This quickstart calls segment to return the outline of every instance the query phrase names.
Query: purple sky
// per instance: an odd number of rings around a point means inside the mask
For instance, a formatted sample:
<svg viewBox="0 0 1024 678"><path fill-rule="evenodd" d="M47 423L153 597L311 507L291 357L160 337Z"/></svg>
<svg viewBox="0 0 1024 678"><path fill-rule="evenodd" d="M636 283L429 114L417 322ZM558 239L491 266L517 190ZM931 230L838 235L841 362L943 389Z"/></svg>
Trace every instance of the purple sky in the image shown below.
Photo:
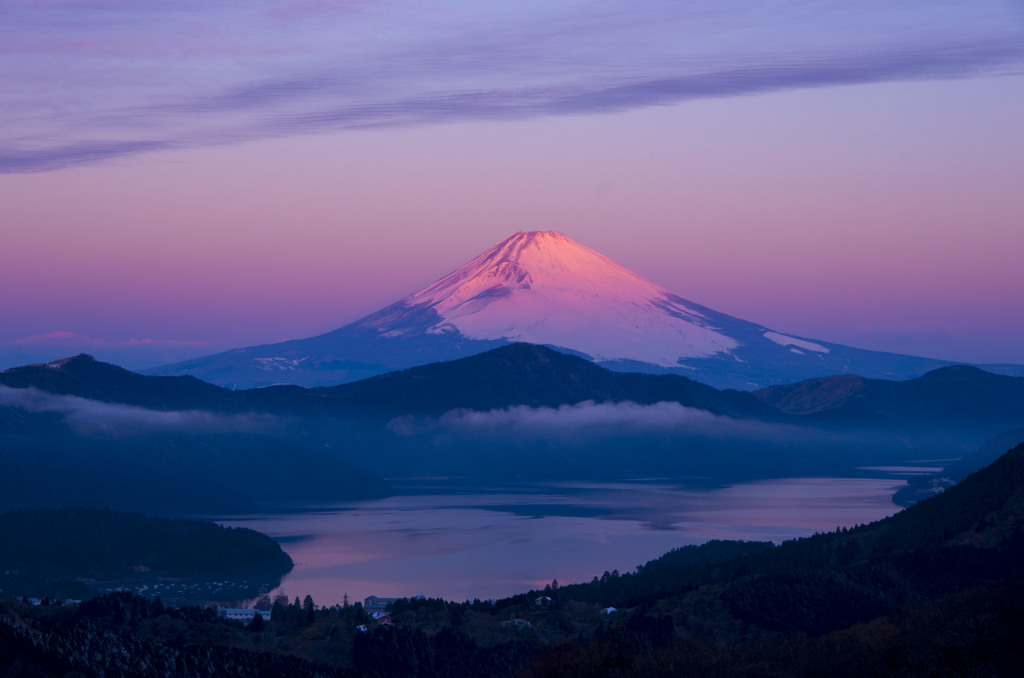
<svg viewBox="0 0 1024 678"><path fill-rule="evenodd" d="M1016 2L650 2L359 2L141 3L118 0L84 3L10 0L0 11L0 367L83 351L133 367L328 331L425 286L516 230L560 230L689 299L787 333L862 347L966 361L1024 363L1024 14Z"/></svg>

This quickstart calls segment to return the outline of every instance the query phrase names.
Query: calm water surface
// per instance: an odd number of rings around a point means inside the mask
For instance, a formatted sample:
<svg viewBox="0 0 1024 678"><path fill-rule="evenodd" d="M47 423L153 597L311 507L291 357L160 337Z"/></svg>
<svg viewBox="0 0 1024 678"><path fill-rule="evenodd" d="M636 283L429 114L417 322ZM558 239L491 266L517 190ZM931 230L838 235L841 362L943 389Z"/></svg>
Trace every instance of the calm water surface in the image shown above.
<svg viewBox="0 0 1024 678"><path fill-rule="evenodd" d="M392 597L421 595L456 600L497 598L541 587L557 578L561 584L585 581L614 569L625 572L676 547L716 539L751 539L776 541L876 520L900 510L890 499L907 474L892 471L865 478L803 478L760 481L700 491L664 481L609 483L563 483L440 493L418 493L365 502L275 505L262 514L216 520L224 525L249 527L278 539L297 565L282 583L280 591L292 598L310 594L318 605L341 603L346 593L353 602L371 595Z"/></svg>

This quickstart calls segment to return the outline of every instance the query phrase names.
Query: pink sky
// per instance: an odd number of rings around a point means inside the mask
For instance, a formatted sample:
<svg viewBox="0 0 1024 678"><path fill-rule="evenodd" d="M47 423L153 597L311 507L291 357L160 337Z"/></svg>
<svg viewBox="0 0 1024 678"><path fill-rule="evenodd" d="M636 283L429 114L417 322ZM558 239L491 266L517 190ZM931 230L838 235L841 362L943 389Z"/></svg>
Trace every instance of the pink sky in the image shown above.
<svg viewBox="0 0 1024 678"><path fill-rule="evenodd" d="M1023 16L994 1L972 27L981 46L1002 35L1012 56L993 60L985 53L961 67L944 53L921 63L890 55L882 68L869 57L890 43L860 43L859 29L878 37L874 17L835 34L850 43L841 72L781 70L773 82L735 85L719 72L713 91L681 90L639 46L631 61L604 64L579 37L573 85L582 93L598 75L606 79L598 95L563 95L569 85L541 68L508 70L502 55L468 42L464 51L478 57L482 73L445 70L455 92L493 72L497 83L533 96L529 115L490 91L487 108L452 109L430 118L421 100L368 125L285 127L284 120L324 120L329 89L318 79L293 100L294 85L239 90L246 106L274 105L241 117L225 94L210 115L195 101L141 116L142 104L205 90L205 83L272 82L291 72L315 72L316 44L303 50L301 26L285 36L250 60L211 56L209 42L192 46L212 63L210 75L189 66L192 55L173 55L175 90L156 88L130 104L110 104L136 78L161 73L151 42L121 46L138 59L101 81L88 64L80 67L96 86L68 84L69 95L32 89L24 72L11 76L0 153L3 236L0 261L0 364L82 350L135 367L233 347L304 337L338 327L431 283L516 230L559 230L693 301L786 333L861 347L963 361L1024 363L1024 133ZM7 42L0 67L19 59L42 75L80 51L101 64L110 57L92 43L69 42L68 34L37 27L54 42ZM404 73L345 80L365 101L384 102L390 90L418 92L435 74ZM899 44L918 4L906 2L877 40ZM947 19L921 29L924 41L965 24L953 3ZM612 36L623 44L642 45L657 16ZM158 138L171 141L148 152L125 152L120 144ZM725 17L684 17L736 30L749 24ZM754 45L771 55L783 55L784 34ZM234 48L248 55L255 34L242 31ZM381 48L368 37L349 46L371 55ZM679 57L705 58L718 48L711 42ZM75 110L84 110L106 127L76 123ZM80 151L103 138L101 158ZM1016 21L1005 28L993 18L1005 10ZM378 41L416 42L380 32ZM641 71L658 85L637 86ZM560 99L537 94L557 86Z"/></svg>

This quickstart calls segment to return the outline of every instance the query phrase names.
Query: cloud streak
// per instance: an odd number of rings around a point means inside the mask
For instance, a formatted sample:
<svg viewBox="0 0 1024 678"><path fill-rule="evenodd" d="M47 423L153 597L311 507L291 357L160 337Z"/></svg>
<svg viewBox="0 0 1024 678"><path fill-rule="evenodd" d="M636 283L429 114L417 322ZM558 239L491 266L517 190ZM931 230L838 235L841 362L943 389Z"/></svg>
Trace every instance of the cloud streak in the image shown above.
<svg viewBox="0 0 1024 678"><path fill-rule="evenodd" d="M209 433L227 431L252 431L269 423L274 418L268 415L220 415L200 410L174 411L158 411L128 405L108 403L67 395L56 395L34 388L14 388L0 385L0 406L17 408L36 413L55 413L63 416L68 425L80 434L97 433L118 436L130 436L145 432Z"/></svg>
<svg viewBox="0 0 1024 678"><path fill-rule="evenodd" d="M44 346L61 347L65 346L80 347L124 348L139 348L162 347L208 349L213 345L206 341L175 340L146 338L140 339L133 338L123 341L111 341L101 338L97 338L66 331L55 331L21 338L8 342L8 346L24 346L29 347Z"/></svg>
<svg viewBox="0 0 1024 678"><path fill-rule="evenodd" d="M614 403L586 401L570 405L563 405L557 408L521 406L486 411L456 410L447 413L436 421L419 421L405 416L390 423L391 430L400 435L414 435L433 429L472 434L496 432L502 436L523 437L561 437L594 439L650 433L660 435L754 441L773 439L797 440L812 437L819 439L824 435L822 431L799 426L752 420L743 420L714 414L705 410L687 407L675 402L660 402L650 405L642 405L629 401Z"/></svg>
<svg viewBox="0 0 1024 678"><path fill-rule="evenodd" d="M0 65L9 73L0 105L0 173L34 172L105 161L152 151L229 144L248 140L343 130L469 120L509 120L618 111L703 98L723 97L798 88L1020 72L1024 59L1024 14L1012 4L989 0L968 3L911 1L811 4L786 0L757 3L600 2L510 3L506 6L446 0L429 8L395 0L326 4L322 2L143 5L112 0L87 13L68 3L10 2L0 32Z"/></svg>

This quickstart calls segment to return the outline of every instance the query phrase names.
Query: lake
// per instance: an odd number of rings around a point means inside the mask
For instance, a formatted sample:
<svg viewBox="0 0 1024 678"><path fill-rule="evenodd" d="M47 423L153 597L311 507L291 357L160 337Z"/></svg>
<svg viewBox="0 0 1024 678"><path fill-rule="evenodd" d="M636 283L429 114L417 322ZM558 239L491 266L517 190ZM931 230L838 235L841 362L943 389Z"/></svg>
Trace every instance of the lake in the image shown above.
<svg viewBox="0 0 1024 678"><path fill-rule="evenodd" d="M600 483L555 483L454 490L440 482L394 483L400 495L381 500L325 504L278 504L266 507L266 513L213 519L225 525L252 528L276 538L297 564L278 590L291 598L311 595L318 606L360 600L370 595L400 597L421 595L456 600L499 598L542 587L556 578L561 584L588 581L608 570L628 571L676 547L718 539L770 540L774 542L877 520L900 510L890 499L907 476L933 469L919 466L862 469L864 477L772 479L709 489L693 489L684 483L662 479Z"/></svg>

